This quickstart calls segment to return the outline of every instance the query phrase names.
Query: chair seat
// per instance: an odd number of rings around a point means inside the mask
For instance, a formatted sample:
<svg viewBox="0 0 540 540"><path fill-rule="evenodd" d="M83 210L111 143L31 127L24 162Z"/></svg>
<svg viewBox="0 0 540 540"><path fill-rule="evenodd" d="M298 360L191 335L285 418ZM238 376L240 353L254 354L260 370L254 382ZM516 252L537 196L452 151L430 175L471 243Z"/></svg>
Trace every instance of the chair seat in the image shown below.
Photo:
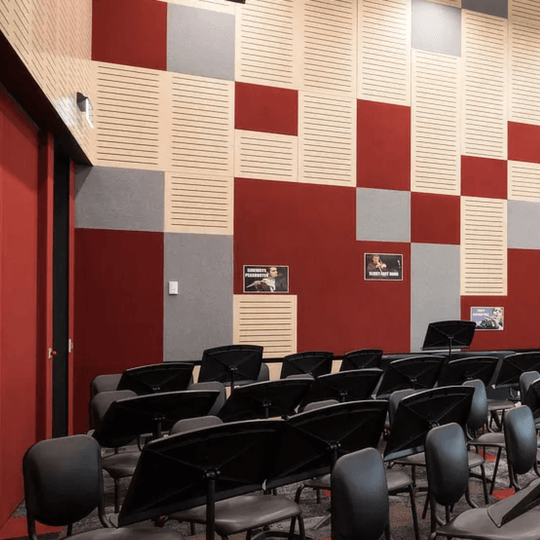
<svg viewBox="0 0 540 540"><path fill-rule="evenodd" d="M488 399L488 411L503 410L513 409L516 405L515 401L506 400Z"/></svg>
<svg viewBox="0 0 540 540"><path fill-rule="evenodd" d="M412 466L426 466L425 453L421 452L416 454L395 460L395 463ZM470 451L466 454L468 455L469 468L480 466L484 461L483 457L475 452ZM475 443L469 443L472 444L477 444Z"/></svg>
<svg viewBox="0 0 540 540"><path fill-rule="evenodd" d="M102 459L102 468L107 471L112 478L116 479L125 478L133 475L142 452L137 451L135 452L124 452L107 456Z"/></svg>
<svg viewBox="0 0 540 540"><path fill-rule="evenodd" d="M477 508L466 511L458 516L446 525L437 529L437 535L442 535L450 537L489 540L532 540L540 538L540 508L537 507L525 513L499 528L493 522L488 515L486 508Z"/></svg>
<svg viewBox="0 0 540 540"><path fill-rule="evenodd" d="M184 537L174 531L148 527L124 527L119 529L109 528L104 528L75 534L69 537L79 540L167 540L184 540Z"/></svg>
<svg viewBox="0 0 540 540"><path fill-rule="evenodd" d="M215 504L215 530L218 535L225 536L253 529L299 516L302 512L301 507L293 501L285 497L266 495L244 495L220 501ZM192 522L204 524L206 520L206 505L171 514L170 518L175 520Z"/></svg>
<svg viewBox="0 0 540 540"><path fill-rule="evenodd" d="M504 448L505 444L504 433L500 432L486 432L475 438L467 442L468 445L479 446L489 446L500 447Z"/></svg>

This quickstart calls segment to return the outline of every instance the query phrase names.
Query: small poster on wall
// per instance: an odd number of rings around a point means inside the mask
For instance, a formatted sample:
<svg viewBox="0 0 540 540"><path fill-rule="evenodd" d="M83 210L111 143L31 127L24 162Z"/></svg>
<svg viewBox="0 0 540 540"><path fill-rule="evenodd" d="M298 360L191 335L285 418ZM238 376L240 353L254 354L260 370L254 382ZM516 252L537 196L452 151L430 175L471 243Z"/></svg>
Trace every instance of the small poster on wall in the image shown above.
<svg viewBox="0 0 540 540"><path fill-rule="evenodd" d="M365 253L365 280L388 281L403 281L403 254L391 254Z"/></svg>
<svg viewBox="0 0 540 540"><path fill-rule="evenodd" d="M481 330L504 330L504 307L471 307L471 320L476 323L476 329Z"/></svg>
<svg viewBox="0 0 540 540"><path fill-rule="evenodd" d="M265 265L244 265L244 292L278 292L285 293L289 292L289 266Z"/></svg>

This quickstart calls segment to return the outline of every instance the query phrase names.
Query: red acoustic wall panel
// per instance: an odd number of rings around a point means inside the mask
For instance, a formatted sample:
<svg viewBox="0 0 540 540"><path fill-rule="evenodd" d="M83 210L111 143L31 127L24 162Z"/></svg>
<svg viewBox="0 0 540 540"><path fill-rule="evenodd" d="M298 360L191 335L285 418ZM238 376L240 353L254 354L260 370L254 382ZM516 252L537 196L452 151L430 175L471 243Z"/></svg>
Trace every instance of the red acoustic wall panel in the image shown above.
<svg viewBox="0 0 540 540"><path fill-rule="evenodd" d="M74 357L74 385L77 391L74 397L74 432L81 432L88 428L88 406L90 381L99 374L120 373L130 367L161 362L163 358L163 273L164 245L163 234L146 232L87 229L75 229L75 242L77 247L75 265L75 317L76 323L74 341L78 353Z"/></svg>
<svg viewBox="0 0 540 540"><path fill-rule="evenodd" d="M325 349L338 354L360 347L381 347L390 352L407 351L410 347L410 311L409 244L358 242L355 238L356 191L352 188L242 179L235 179L235 222L234 226L235 294L242 293L242 265L257 264L271 264L288 265L290 272L290 293L298 296L298 350ZM405 278L403 282L364 282L364 252L404 253Z"/></svg>
<svg viewBox="0 0 540 540"><path fill-rule="evenodd" d="M416 243L449 244L455 245L460 243L460 197L454 196L412 192L411 195L411 241Z"/></svg>
<svg viewBox="0 0 540 540"><path fill-rule="evenodd" d="M258 85L235 82L235 129L265 132L296 136L298 132L298 91Z"/></svg>
<svg viewBox="0 0 540 540"><path fill-rule="evenodd" d="M411 141L410 137L411 125L410 107L359 100L357 107L357 186L362 187L399 190L406 191L410 190L410 165Z"/></svg>
<svg viewBox="0 0 540 540"><path fill-rule="evenodd" d="M479 197L507 199L507 161L468 156L461 156L461 195L472 197Z"/></svg>
<svg viewBox="0 0 540 540"><path fill-rule="evenodd" d="M161 70L167 70L167 3L155 0L93 0L92 7L93 11L92 22L92 56L93 60Z"/></svg>
<svg viewBox="0 0 540 540"><path fill-rule="evenodd" d="M39 141L36 129L4 92L0 89L0 311L0 483L2 490L0 501L0 529L23 498L23 486L21 472L22 457L29 446L35 443L37 427L36 421L37 411L36 391L37 383L37 330L38 308L37 298L38 264L38 163Z"/></svg>
<svg viewBox="0 0 540 540"><path fill-rule="evenodd" d="M508 159L514 161L520 161L536 163L540 163L540 126L531 125L513 122L508 122Z"/></svg>

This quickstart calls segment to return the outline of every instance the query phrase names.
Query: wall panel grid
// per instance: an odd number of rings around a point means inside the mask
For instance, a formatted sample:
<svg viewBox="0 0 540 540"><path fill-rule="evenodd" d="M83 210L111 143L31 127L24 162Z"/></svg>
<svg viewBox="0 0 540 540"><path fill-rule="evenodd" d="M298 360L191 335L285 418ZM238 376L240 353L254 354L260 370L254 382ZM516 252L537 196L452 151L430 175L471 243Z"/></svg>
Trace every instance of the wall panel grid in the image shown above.
<svg viewBox="0 0 540 540"><path fill-rule="evenodd" d="M460 8L462 7L462 0L427 0L427 1L444 5Z"/></svg>
<svg viewBox="0 0 540 540"><path fill-rule="evenodd" d="M415 50L413 50L413 76L411 133L411 191L456 195L460 194L460 100L459 95L460 83L460 62L458 58Z"/></svg>
<svg viewBox="0 0 540 540"><path fill-rule="evenodd" d="M462 19L463 83L462 93L464 97L463 106L463 124L462 153L466 155L499 159L507 159L507 44L508 24L506 19L464 10Z"/></svg>
<svg viewBox="0 0 540 540"><path fill-rule="evenodd" d="M235 79L240 82L288 88L296 88L298 76L293 67L299 63L294 61L300 43L295 33L295 21L299 21L296 13L301 9L298 0L251 0L237 9L236 28Z"/></svg>
<svg viewBox="0 0 540 540"><path fill-rule="evenodd" d="M537 0L508 0L508 10L509 20L513 23L520 23L531 27L540 28L540 2Z"/></svg>
<svg viewBox="0 0 540 540"><path fill-rule="evenodd" d="M269 180L290 181L294 182L298 181L298 138L294 136L238 130L235 136L235 169L234 176L243 178Z"/></svg>
<svg viewBox="0 0 540 540"><path fill-rule="evenodd" d="M194 7L204 9L232 14L234 14L236 10L236 5L230 1L224 0L159 0L171 4L181 5L190 7Z"/></svg>
<svg viewBox="0 0 540 540"><path fill-rule="evenodd" d="M213 234L231 235L233 226L233 176L228 177L208 174L204 175L196 175L187 173L165 172L165 232Z"/></svg>
<svg viewBox="0 0 540 540"><path fill-rule="evenodd" d="M409 0L360 0L358 6L358 38L357 97L361 99L409 106L410 102L411 60L410 56L411 38L411 4Z"/></svg>
<svg viewBox="0 0 540 540"><path fill-rule="evenodd" d="M297 297L293 295L259 295L234 295L234 312L233 335L234 344L252 344L264 346L264 358L277 358L297 352Z"/></svg>
<svg viewBox="0 0 540 540"><path fill-rule="evenodd" d="M461 226L461 295L494 296L503 296L507 294L507 201L494 199L462 197L461 202L461 213L462 217Z"/></svg>
<svg viewBox="0 0 540 540"><path fill-rule="evenodd" d="M521 21L510 21L510 65L509 70L510 86L510 106L509 119L513 121L536 125L540 125L540 74L537 69L540 64L540 24L532 26ZM540 17L540 3L538 9Z"/></svg>
<svg viewBox="0 0 540 540"><path fill-rule="evenodd" d="M234 82L198 76L172 75L170 157L169 168L182 173L232 176L233 172L234 142Z"/></svg>
<svg viewBox="0 0 540 540"><path fill-rule="evenodd" d="M525 201L540 202L540 164L522 162L508 161L508 199L513 200L520 200Z"/></svg>
<svg viewBox="0 0 540 540"><path fill-rule="evenodd" d="M165 170L166 156L169 145L166 137L171 130L166 128L169 123L168 106L170 102L169 95L169 74L160 71L99 62L93 62L93 92L95 107L95 129L93 133L93 146L95 165L154 170Z"/></svg>
<svg viewBox="0 0 540 540"><path fill-rule="evenodd" d="M356 183L356 99L348 99L309 94L300 91L299 98L299 182L355 187Z"/></svg>
<svg viewBox="0 0 540 540"><path fill-rule="evenodd" d="M308 91L342 93L352 96L356 96L357 0L303 0L301 33L302 51L302 58L300 64L302 72L302 89Z"/></svg>

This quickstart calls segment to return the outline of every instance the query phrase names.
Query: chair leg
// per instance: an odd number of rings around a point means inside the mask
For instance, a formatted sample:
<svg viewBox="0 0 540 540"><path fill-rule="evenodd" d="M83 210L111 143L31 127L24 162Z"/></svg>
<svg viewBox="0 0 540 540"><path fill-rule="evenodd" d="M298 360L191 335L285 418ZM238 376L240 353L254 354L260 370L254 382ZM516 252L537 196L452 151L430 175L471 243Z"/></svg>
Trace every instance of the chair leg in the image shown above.
<svg viewBox="0 0 540 540"><path fill-rule="evenodd" d="M482 481L483 489L485 504L488 505L489 503L489 496L488 492L486 475L485 470L485 466L483 463L480 465Z"/></svg>
<svg viewBox="0 0 540 540"><path fill-rule="evenodd" d="M411 509L412 514L413 526L415 536L415 540L419 540L420 538L418 519L416 505L415 500L415 496L414 487L409 485L409 490Z"/></svg>
<svg viewBox="0 0 540 540"><path fill-rule="evenodd" d="M115 478L114 481L114 505L115 513L119 513L119 489L120 491L119 483L119 479Z"/></svg>
<svg viewBox="0 0 540 540"><path fill-rule="evenodd" d="M385 528L384 532L385 538L387 540L391 540L391 536L390 523L388 523L388 524Z"/></svg>
<svg viewBox="0 0 540 540"><path fill-rule="evenodd" d="M502 447L500 447L499 446L497 455L493 474L491 482L491 486L490 493L492 496L494 489L496 476L498 469L500 459L502 451Z"/></svg>

